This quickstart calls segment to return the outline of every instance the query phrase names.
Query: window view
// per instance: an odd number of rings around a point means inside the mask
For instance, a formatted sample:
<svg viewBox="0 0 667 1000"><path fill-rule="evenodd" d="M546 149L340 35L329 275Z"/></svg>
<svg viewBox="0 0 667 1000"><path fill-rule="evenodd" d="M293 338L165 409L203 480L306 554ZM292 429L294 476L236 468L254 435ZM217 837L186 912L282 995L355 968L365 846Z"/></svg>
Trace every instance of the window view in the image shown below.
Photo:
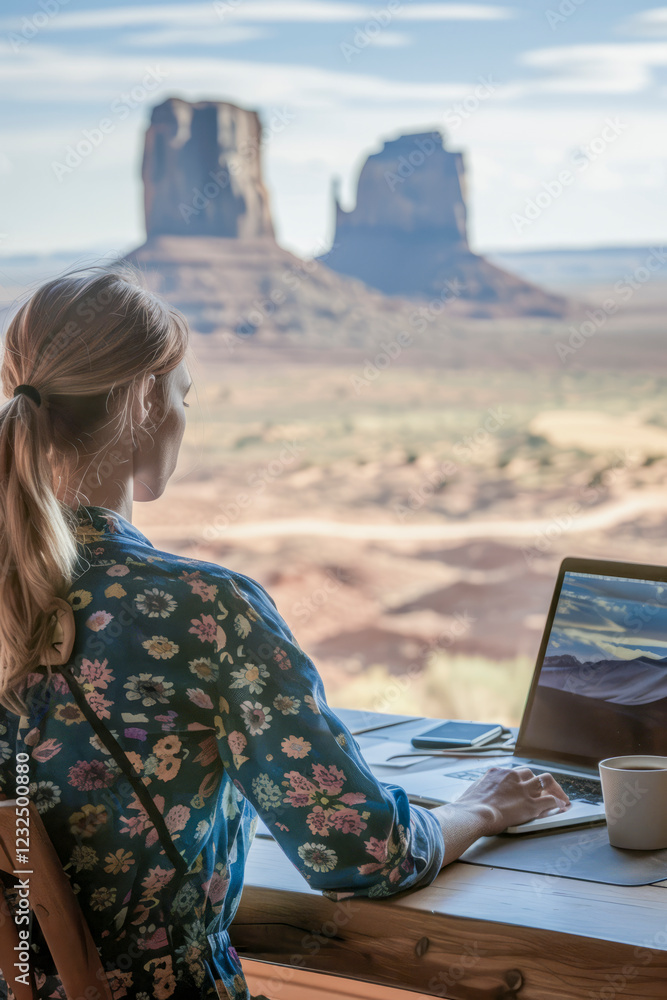
<svg viewBox="0 0 667 1000"><path fill-rule="evenodd" d="M176 474L159 503L135 504L134 520L158 548L219 563L259 579L322 674L332 705L519 723L558 565L567 554L663 562L667 438L664 310L667 297L665 233L665 135L661 115L663 11L625 2L562 4L539 10L527 0L507 5L398 4L374 12L336 1L278 5L226 1L190 9L157 3L28 14L11 2L2 17L8 50L0 75L13 91L0 167L13 196L4 204L0 292L6 320L36 283L80 263L129 260L151 288L184 312L192 331L194 352L189 418ZM87 53L85 86L77 58L83 47Z"/></svg>
<svg viewBox="0 0 667 1000"><path fill-rule="evenodd" d="M420 997L652 998L665 996L667 859L667 581L667 513L667 6L622 0L3 0L0 16L0 395L0 1000L416 1000Z"/></svg>

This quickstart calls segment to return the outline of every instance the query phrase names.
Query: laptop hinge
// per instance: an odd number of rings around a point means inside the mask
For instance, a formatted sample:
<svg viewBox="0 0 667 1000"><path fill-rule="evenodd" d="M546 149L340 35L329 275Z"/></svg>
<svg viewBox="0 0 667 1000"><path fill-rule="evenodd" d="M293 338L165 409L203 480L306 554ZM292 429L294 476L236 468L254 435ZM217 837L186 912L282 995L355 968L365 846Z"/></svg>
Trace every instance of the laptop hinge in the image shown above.
<svg viewBox="0 0 667 1000"><path fill-rule="evenodd" d="M581 765L570 763L558 763L554 761L543 760L532 757L530 758L522 758L527 760L529 765L532 764L552 770L565 771L571 771L585 776L599 779L599 773L597 769L591 768Z"/></svg>

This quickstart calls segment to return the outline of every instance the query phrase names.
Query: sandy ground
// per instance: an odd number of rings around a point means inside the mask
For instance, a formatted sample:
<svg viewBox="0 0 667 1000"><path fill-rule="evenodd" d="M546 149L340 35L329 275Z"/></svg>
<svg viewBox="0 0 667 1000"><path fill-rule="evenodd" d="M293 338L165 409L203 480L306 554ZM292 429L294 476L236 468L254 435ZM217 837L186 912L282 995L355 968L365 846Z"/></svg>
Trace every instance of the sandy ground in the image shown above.
<svg viewBox="0 0 667 1000"><path fill-rule="evenodd" d="M178 504L173 490L168 501L137 508L136 523L158 547L217 562L258 579L268 589L303 648L315 660L329 690L365 703L379 697L389 675L412 676L425 668L434 654L466 660L476 657L501 666L518 661L526 664L517 683L526 686L539 644L559 562L566 555L586 555L632 561L663 562L667 516L664 494L658 490L607 500L575 517L566 514L540 519L496 520L488 516L459 523L404 525L322 520L312 521L304 519L235 523L212 540L190 537L180 525L207 524L206 508L200 496L196 515L189 503ZM361 682L346 696L346 682L367 676L377 667L380 671L367 690ZM214 507L208 514L209 526L215 517ZM524 692L512 702L520 706Z"/></svg>
<svg viewBox="0 0 667 1000"><path fill-rule="evenodd" d="M300 643L318 665L335 704L467 717L491 713L501 721L518 722L560 560L568 554L667 564L667 363L663 325L667 285L646 287L590 337L576 337L578 320L455 321L436 336L432 326L389 362L372 348L353 350L346 342L266 344L261 341L221 343L214 337L194 336L191 364L196 389L178 469L163 498L151 505L135 505L135 522L159 548L217 562L255 578L268 589ZM579 289L581 301L595 309L610 289ZM390 705L382 702L395 679L410 678ZM562 357L558 350L574 336L578 347ZM375 331L377 343L392 341L389 330Z"/></svg>
<svg viewBox="0 0 667 1000"><path fill-rule="evenodd" d="M566 324L541 331L539 324L500 322L453 334L438 354L425 355L417 344L382 371L347 349L272 351L258 343L221 353L212 340L195 340L197 398L176 476L159 502L135 507L135 522L158 547L213 561L254 577L269 590L286 621L321 672L333 704L519 721L560 561L568 554L667 565L667 359L662 328L667 285L661 295L636 295L632 315L617 316L562 363L554 346L571 335ZM593 305L606 291L593 288L587 293Z"/></svg>

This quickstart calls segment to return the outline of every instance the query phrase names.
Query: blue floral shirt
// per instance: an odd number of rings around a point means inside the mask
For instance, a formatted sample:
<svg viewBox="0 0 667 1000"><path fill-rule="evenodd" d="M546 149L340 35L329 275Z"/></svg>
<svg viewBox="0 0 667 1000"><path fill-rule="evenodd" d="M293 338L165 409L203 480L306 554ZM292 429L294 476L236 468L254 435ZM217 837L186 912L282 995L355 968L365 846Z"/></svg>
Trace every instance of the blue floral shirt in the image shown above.
<svg viewBox="0 0 667 1000"><path fill-rule="evenodd" d="M157 551L140 531L119 515L98 507L82 507L77 514L80 567L69 598L75 614L76 639L69 665L49 678L43 670L27 677L24 693L29 714L20 718L0 707L0 792L14 797L16 753L30 754L30 792L77 894L116 998L249 998L241 966L227 934L241 897L245 861L259 814L308 884L336 900L349 895L385 896L433 881L441 866L445 847L439 823L428 811L409 805L404 789L375 779L348 730L328 707L321 679L262 587L249 578L216 565ZM33 949L40 998L65 996L36 927Z"/></svg>

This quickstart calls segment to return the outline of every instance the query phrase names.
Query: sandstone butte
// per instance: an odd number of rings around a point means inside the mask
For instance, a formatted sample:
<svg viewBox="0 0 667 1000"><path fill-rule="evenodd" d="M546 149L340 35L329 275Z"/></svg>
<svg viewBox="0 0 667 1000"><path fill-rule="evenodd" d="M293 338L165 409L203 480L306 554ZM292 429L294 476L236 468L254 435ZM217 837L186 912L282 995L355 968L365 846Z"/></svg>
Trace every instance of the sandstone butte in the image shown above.
<svg viewBox="0 0 667 1000"><path fill-rule="evenodd" d="M316 260L303 260L277 245L262 168L262 125L257 113L225 102L211 101L189 102L173 97L154 108L146 135L142 171L147 241L127 257L145 273L148 284L184 311L196 332L225 340L230 348L249 340L365 349L376 344L408 342L418 333L436 346L452 319L524 316L559 318L571 313L572 304L496 267L469 250L466 227L465 174L462 154L445 151L440 132L407 135L385 144L382 152L369 157L361 171L356 208L348 214L336 203L336 235L332 250Z"/></svg>

